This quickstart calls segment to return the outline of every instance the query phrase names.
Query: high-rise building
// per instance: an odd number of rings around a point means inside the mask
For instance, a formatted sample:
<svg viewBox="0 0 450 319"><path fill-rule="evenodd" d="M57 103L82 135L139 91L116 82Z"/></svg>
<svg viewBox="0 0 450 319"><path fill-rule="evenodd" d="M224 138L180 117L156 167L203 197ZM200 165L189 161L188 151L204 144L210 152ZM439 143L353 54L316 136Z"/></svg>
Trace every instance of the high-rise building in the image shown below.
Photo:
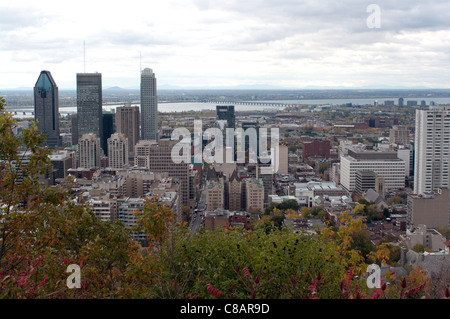
<svg viewBox="0 0 450 319"><path fill-rule="evenodd" d="M141 115L141 140L159 140L158 125L157 91L157 87L155 74L153 72L151 68L145 68L141 73L140 95Z"/></svg>
<svg viewBox="0 0 450 319"><path fill-rule="evenodd" d="M440 188L450 188L450 176L449 172L450 160L450 106L438 106L430 106L426 109L420 109L416 110L415 134L415 150L414 154L415 158L414 171L414 194L422 194L434 191Z"/></svg>
<svg viewBox="0 0 450 319"><path fill-rule="evenodd" d="M179 141L173 140L161 140L156 144L149 145L149 153L148 168L154 172L168 172L170 177L177 178L180 185L181 205L190 206L194 206L189 200L190 179L189 181L189 163L182 162L178 163L175 163L172 158L172 150L175 145L179 143Z"/></svg>
<svg viewBox="0 0 450 319"><path fill-rule="evenodd" d="M217 105L216 108L216 120L225 120L227 123L226 127L231 128L235 128L235 109L234 105Z"/></svg>
<svg viewBox="0 0 450 319"><path fill-rule="evenodd" d="M107 143L108 145L108 167L120 169L125 167L129 165L128 141L124 134L118 133L114 133L116 134L112 134Z"/></svg>
<svg viewBox="0 0 450 319"><path fill-rule="evenodd" d="M97 168L101 167L101 162L100 139L94 134L84 134L79 140L77 147L77 167L86 169Z"/></svg>
<svg viewBox="0 0 450 319"><path fill-rule="evenodd" d="M103 132L102 109L102 77L101 73L77 73L77 112L78 132L78 136L82 136L85 134L95 134L102 142Z"/></svg>
<svg viewBox="0 0 450 319"><path fill-rule="evenodd" d="M76 145L77 144L79 139L78 134L78 118L77 113L73 113L72 115L71 113L71 127L72 141L72 145Z"/></svg>
<svg viewBox="0 0 450 319"><path fill-rule="evenodd" d="M225 205L225 186L223 178L212 180L207 180L205 189L206 191L206 206L208 211L214 211L218 209L224 209Z"/></svg>
<svg viewBox="0 0 450 319"><path fill-rule="evenodd" d="M128 144L129 148L128 150L129 154L133 155L135 146L139 140L139 125L140 121L139 108L138 106L125 106L121 107L116 107L116 132L124 134L128 139Z"/></svg>
<svg viewBox="0 0 450 319"><path fill-rule="evenodd" d="M46 140L45 144L50 147L57 147L61 146L61 140L59 126L59 103L58 88L50 72L48 71L41 71L40 75L34 87L34 107L35 121L37 121L37 126L40 132L46 135Z"/></svg>
<svg viewBox="0 0 450 319"><path fill-rule="evenodd" d="M246 201L245 210L248 212L256 211L263 212L264 208L264 187L262 179L252 178L244 179L245 191L246 195L245 196Z"/></svg>
<svg viewBox="0 0 450 319"><path fill-rule="evenodd" d="M399 107L403 107L404 105L404 100L401 96L398 101L398 105Z"/></svg>
<svg viewBox="0 0 450 319"><path fill-rule="evenodd" d="M103 111L102 114L102 132L101 147L105 156L106 155L108 154L108 140L115 131L114 125L115 119L115 114L109 111Z"/></svg>

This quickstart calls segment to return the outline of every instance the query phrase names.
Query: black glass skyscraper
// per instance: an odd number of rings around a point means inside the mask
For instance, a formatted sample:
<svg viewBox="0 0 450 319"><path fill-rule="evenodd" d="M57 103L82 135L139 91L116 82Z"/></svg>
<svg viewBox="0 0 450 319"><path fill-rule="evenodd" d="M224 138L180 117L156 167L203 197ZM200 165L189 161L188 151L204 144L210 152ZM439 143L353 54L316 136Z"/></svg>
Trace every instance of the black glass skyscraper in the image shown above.
<svg viewBox="0 0 450 319"><path fill-rule="evenodd" d="M230 128L236 128L235 125L235 110L234 105L217 105L216 108L216 119L219 120L226 120L227 122L227 127Z"/></svg>
<svg viewBox="0 0 450 319"><path fill-rule="evenodd" d="M78 137L82 137L85 134L94 134L102 140L103 127L102 112L102 77L101 73L77 73L77 111L78 133Z"/></svg>
<svg viewBox="0 0 450 319"><path fill-rule="evenodd" d="M45 144L49 147L57 147L61 146L61 141L59 127L59 105L58 88L50 72L48 71L41 71L40 75L34 87L34 107L35 121L37 121L37 125L40 132L46 135L46 140Z"/></svg>

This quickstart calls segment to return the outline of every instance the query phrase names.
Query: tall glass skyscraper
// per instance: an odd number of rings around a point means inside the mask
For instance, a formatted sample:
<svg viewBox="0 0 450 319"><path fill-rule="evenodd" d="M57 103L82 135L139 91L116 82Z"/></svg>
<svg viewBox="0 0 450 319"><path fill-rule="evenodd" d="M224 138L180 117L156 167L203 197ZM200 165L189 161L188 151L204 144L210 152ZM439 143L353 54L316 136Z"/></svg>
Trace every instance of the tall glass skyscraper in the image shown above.
<svg viewBox="0 0 450 319"><path fill-rule="evenodd" d="M34 87L34 107L35 121L37 121L37 125L40 132L46 135L46 140L45 144L49 147L57 147L61 146L61 141L59 127L59 105L58 88L50 72L48 71L41 71L40 75Z"/></svg>
<svg viewBox="0 0 450 319"><path fill-rule="evenodd" d="M103 132L102 109L102 77L101 73L77 73L77 110L78 132L79 138L85 134L94 134L102 141Z"/></svg>
<svg viewBox="0 0 450 319"><path fill-rule="evenodd" d="M145 68L141 73L140 97L141 113L141 140L152 140L159 141L158 124L157 96L157 92L156 77L151 68Z"/></svg>

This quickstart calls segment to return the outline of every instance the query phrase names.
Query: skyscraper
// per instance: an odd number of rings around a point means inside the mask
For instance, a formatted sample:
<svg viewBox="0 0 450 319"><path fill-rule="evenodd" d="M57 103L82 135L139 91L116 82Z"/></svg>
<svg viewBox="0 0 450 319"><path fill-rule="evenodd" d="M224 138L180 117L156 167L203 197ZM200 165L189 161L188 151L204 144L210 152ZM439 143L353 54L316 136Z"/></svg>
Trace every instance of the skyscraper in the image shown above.
<svg viewBox="0 0 450 319"><path fill-rule="evenodd" d="M101 73L77 73L77 112L78 132L78 136L82 136L85 134L95 134L102 142L103 132L102 109L102 77Z"/></svg>
<svg viewBox="0 0 450 319"><path fill-rule="evenodd" d="M138 143L139 139L139 120L140 122L139 113L139 107L135 106L125 106L121 107L116 107L116 129L117 133L121 133L125 135L128 139L129 150L128 151L132 157L134 153L134 146Z"/></svg>
<svg viewBox="0 0 450 319"><path fill-rule="evenodd" d="M420 194L435 191L439 188L449 188L450 184L450 176L449 172L450 160L450 106L430 106L426 109L420 109L416 110L415 136L415 152L414 175L414 194Z"/></svg>
<svg viewBox="0 0 450 319"><path fill-rule="evenodd" d="M118 133L114 133L116 134L112 134L110 138L108 138L108 159L109 167L114 168L120 169L124 167L129 165L128 140L124 134Z"/></svg>
<svg viewBox="0 0 450 319"><path fill-rule="evenodd" d="M216 119L219 120L226 120L227 122L227 127L230 128L235 128L235 109L234 105L217 105L216 108Z"/></svg>
<svg viewBox="0 0 450 319"><path fill-rule="evenodd" d="M141 140L159 140L158 125L157 95L157 91L156 78L151 68L145 68L141 73L140 99L141 109Z"/></svg>
<svg viewBox="0 0 450 319"><path fill-rule="evenodd" d="M98 168L101 166L100 155L101 154L100 149L100 139L94 134L84 134L79 140L77 147L77 167L82 168L89 169L94 168Z"/></svg>
<svg viewBox="0 0 450 319"><path fill-rule="evenodd" d="M108 153L108 140L115 131L114 126L114 124L115 114L109 111L103 111L102 114L102 130L101 147L105 155L109 154Z"/></svg>
<svg viewBox="0 0 450 319"><path fill-rule="evenodd" d="M179 182L181 194L180 195L182 205L190 206L189 195L190 184L189 175L189 163L175 163L172 158L172 149L179 141L168 140L161 140L156 144L149 145L149 158L148 162L149 164L148 168L154 172L168 172L170 177L177 178Z"/></svg>
<svg viewBox="0 0 450 319"><path fill-rule="evenodd" d="M57 147L61 146L61 141L59 127L59 105L58 88L50 72L45 70L40 72L40 75L34 87L34 105L35 121L37 121L37 125L40 132L46 135L46 140L45 144L50 147Z"/></svg>

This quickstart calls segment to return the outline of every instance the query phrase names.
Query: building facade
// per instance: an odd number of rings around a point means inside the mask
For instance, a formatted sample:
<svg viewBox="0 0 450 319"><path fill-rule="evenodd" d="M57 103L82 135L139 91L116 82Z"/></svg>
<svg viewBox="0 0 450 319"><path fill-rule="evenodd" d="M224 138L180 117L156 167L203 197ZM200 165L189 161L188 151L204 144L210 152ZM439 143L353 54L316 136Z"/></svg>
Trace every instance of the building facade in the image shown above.
<svg viewBox="0 0 450 319"><path fill-rule="evenodd" d="M407 223L408 227L424 224L429 228L450 227L450 191L447 189L437 189L435 192L423 194L409 194L407 200Z"/></svg>
<svg viewBox="0 0 450 319"><path fill-rule="evenodd" d="M59 101L58 88L50 72L48 71L41 71L40 75L34 87L34 109L35 119L38 128L41 133L45 134L46 138L45 145L52 148L61 146L61 140L59 126Z"/></svg>
<svg viewBox="0 0 450 319"><path fill-rule="evenodd" d="M430 106L426 109L420 109L416 110L415 138L415 150L414 154L415 158L414 167L414 194L423 194L427 192L431 192L439 188L450 188L450 176L449 172L450 160L450 106Z"/></svg>
<svg viewBox="0 0 450 319"><path fill-rule="evenodd" d="M102 103L102 77L101 73L77 73L77 116L78 136L82 136L85 134L95 134L101 141L103 136Z"/></svg>
<svg viewBox="0 0 450 319"><path fill-rule="evenodd" d="M159 140L158 125L157 93L157 87L155 74L153 72L151 68L145 68L141 73L140 95L141 113L141 140Z"/></svg>
<svg viewBox="0 0 450 319"><path fill-rule="evenodd" d="M348 155L340 157L340 183L347 191L351 192L355 191L356 177L356 171L369 170L377 174L378 177L384 180L385 191L404 189L405 185L405 162L397 157L397 152L355 152L351 150L348 150Z"/></svg>
<svg viewBox="0 0 450 319"><path fill-rule="evenodd" d="M77 147L77 167L86 169L97 168L101 167L101 162L100 139L94 134L84 134L79 140Z"/></svg>
<svg viewBox="0 0 450 319"><path fill-rule="evenodd" d="M120 169L129 166L128 147L128 138L126 138L124 134L116 133L111 135L107 142L108 146L108 166L111 168L115 168Z"/></svg>
<svg viewBox="0 0 450 319"><path fill-rule="evenodd" d="M128 153L132 156L134 153L134 146L138 143L139 139L140 131L139 133L140 125L140 118L139 107L135 106L125 106L121 107L116 107L116 132L124 134L128 139Z"/></svg>

